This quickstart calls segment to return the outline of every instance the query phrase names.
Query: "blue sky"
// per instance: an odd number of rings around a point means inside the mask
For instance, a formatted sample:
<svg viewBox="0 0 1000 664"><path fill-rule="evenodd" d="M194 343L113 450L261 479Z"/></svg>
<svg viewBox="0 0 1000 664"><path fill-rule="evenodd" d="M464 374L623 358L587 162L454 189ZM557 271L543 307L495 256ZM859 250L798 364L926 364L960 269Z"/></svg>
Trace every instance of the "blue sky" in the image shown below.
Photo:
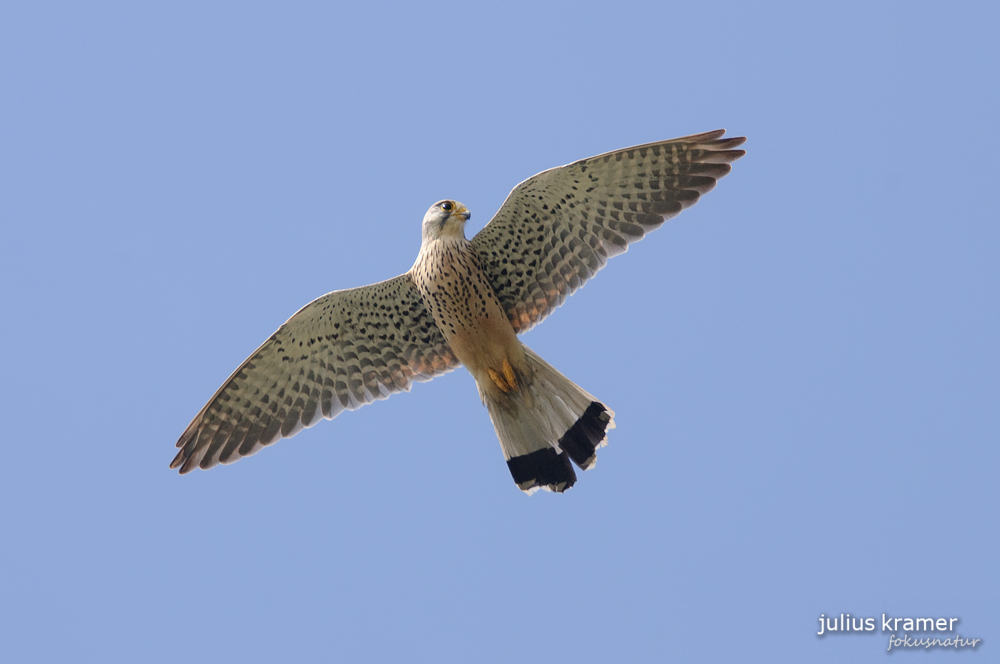
<svg viewBox="0 0 1000 664"><path fill-rule="evenodd" d="M1000 226L997 222L998 12L991 4L851 3L508 3L485 8L462 2L343 7L327 3L13 3L0 8L0 290L5 477L0 487L0 659L7 661L575 661L883 661L888 633L817 635L820 615L960 617L956 633L983 640L969 660L995 659L1000 620L997 528L1000 389ZM597 464L567 494L523 496L513 485L471 377L462 370L309 430L234 465L181 477L167 469L179 433L232 370L296 309L327 291L367 284L405 272L418 253L422 212L437 199L456 198L471 208L470 236L486 222L515 184L541 170L608 150L722 127L747 138L747 155L707 198L617 259L524 341L561 371L614 408L618 425Z"/></svg>

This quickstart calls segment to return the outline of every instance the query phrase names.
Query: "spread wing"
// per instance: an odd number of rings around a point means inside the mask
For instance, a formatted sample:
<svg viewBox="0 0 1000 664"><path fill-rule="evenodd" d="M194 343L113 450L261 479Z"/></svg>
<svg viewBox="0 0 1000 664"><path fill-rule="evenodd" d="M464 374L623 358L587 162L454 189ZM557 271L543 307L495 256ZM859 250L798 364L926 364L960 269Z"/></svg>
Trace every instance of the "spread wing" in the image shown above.
<svg viewBox="0 0 1000 664"><path fill-rule="evenodd" d="M542 172L515 187L493 219L471 240L516 332L524 332L542 320L606 264L607 260L698 201L701 195L713 189L718 179L731 172L731 163L746 153L736 148L745 142L745 138L722 138L725 130L719 130L615 151Z"/></svg>
<svg viewBox="0 0 1000 664"><path fill-rule="evenodd" d="M186 429L177 443L180 450L169 466L185 474L197 467L207 469L221 463L231 463L317 422L322 417L331 419L345 410L353 410L399 391L408 391L413 381L425 381L460 366L408 275L402 275L391 280L359 288L332 292L314 301L295 314L233 373Z"/></svg>

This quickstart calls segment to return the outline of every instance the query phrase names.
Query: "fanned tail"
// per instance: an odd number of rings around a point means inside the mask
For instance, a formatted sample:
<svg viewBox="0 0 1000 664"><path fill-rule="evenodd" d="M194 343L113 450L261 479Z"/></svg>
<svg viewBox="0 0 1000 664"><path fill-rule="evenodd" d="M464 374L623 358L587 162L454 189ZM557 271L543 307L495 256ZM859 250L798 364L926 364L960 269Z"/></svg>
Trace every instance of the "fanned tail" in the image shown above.
<svg viewBox="0 0 1000 664"><path fill-rule="evenodd" d="M530 370L521 379L520 389L506 393L498 393L480 389L513 478L520 489L530 494L540 488L562 493L577 481L571 461L585 471L596 464L596 450L607 443L606 432L615 427L613 411L568 379L524 345Z"/></svg>

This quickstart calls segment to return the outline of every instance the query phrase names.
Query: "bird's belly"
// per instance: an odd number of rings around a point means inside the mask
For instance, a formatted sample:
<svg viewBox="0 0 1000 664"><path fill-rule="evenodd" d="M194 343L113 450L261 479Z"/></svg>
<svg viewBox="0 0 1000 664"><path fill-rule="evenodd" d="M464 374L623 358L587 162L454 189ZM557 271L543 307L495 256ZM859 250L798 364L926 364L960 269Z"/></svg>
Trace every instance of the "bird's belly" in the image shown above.
<svg viewBox="0 0 1000 664"><path fill-rule="evenodd" d="M506 360L517 365L522 363L523 352L510 323L498 308L487 315L466 321L465 325L455 328L455 332L446 332L445 336L457 358L476 376L492 367L501 367Z"/></svg>
<svg viewBox="0 0 1000 664"><path fill-rule="evenodd" d="M502 371L505 362L516 370L527 370L527 362L515 332L476 256L468 242L464 240L458 241L437 241L425 249L415 267L414 278L437 324L455 355L479 382L490 381L489 370Z"/></svg>

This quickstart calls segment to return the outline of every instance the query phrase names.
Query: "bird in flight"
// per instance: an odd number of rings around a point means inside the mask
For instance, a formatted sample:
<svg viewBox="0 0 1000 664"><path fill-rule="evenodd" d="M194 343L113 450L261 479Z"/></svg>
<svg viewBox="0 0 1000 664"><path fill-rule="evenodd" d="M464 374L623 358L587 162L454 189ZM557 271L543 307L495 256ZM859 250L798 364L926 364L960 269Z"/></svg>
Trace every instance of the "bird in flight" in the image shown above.
<svg viewBox="0 0 1000 664"><path fill-rule="evenodd" d="M542 172L516 186L493 218L470 242L463 232L471 213L459 202L445 199L432 205L423 218L421 248L414 264L406 274L368 286L331 292L306 305L289 319L232 374L186 428L176 445L180 449L169 466L181 473L231 463L318 422L358 408L464 365L474 378L495 430L511 475L521 491L564 491L576 483L575 465L586 471L596 463L596 450L606 444L606 432L615 427L614 411L553 368L517 338L550 314L616 255L697 201L731 170L730 163L743 156L745 138L724 138L724 129L610 152Z"/></svg>

